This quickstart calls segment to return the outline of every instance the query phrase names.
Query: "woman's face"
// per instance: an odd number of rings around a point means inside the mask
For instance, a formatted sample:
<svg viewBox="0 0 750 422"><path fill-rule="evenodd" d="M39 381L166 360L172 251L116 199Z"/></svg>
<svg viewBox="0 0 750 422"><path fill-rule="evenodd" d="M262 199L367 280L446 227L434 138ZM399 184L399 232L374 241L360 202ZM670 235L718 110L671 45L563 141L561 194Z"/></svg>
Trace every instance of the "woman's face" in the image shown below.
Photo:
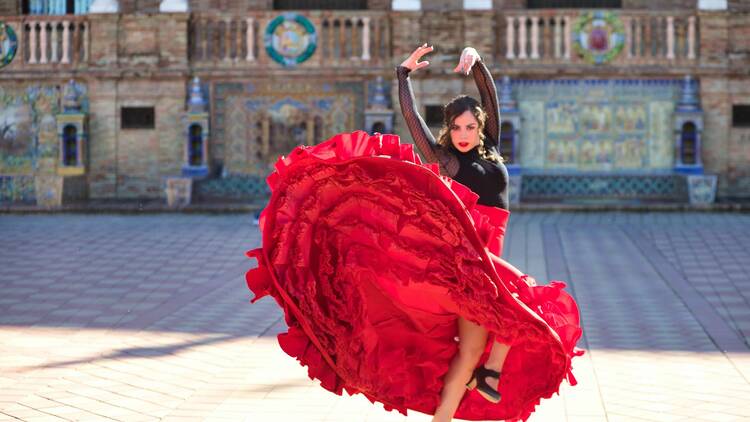
<svg viewBox="0 0 750 422"><path fill-rule="evenodd" d="M472 112L468 110L455 118L450 128L450 135L453 146L460 152L465 153L478 146L480 141L478 128L479 124Z"/></svg>

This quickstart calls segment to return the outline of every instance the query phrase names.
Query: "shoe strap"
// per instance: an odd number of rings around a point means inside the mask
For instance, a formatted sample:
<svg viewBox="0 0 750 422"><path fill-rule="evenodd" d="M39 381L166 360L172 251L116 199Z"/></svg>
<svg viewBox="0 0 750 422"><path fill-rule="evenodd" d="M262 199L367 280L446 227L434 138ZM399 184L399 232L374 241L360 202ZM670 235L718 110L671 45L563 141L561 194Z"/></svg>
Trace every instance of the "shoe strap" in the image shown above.
<svg viewBox="0 0 750 422"><path fill-rule="evenodd" d="M501 373L494 370L486 368L487 367L482 366L481 368L480 366L480 376L483 377L492 377L500 379L499 378L500 374Z"/></svg>

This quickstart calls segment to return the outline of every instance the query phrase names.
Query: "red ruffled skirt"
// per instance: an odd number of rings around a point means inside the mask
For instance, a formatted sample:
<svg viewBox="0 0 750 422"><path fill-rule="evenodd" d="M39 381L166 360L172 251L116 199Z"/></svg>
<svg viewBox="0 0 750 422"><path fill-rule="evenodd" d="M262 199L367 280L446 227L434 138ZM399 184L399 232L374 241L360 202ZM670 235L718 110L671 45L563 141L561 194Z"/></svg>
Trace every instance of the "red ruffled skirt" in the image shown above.
<svg viewBox="0 0 750 422"><path fill-rule="evenodd" d="M277 338L282 349L308 367L309 376L334 393L364 394L368 399L406 414L407 409L432 414L438 405L443 378L457 350L457 319L459 315L486 328L495 340L513 345L504 364L499 388L503 398L499 404L491 404L473 390L465 394L455 416L466 420L526 420L540 400L554 395L564 378L574 385L570 359L582 352L574 347L581 334L577 305L560 281L537 287L532 279L499 258L509 212L476 204L477 195L462 185L440 174L436 164L422 164L411 144L401 144L396 135L370 135L359 131L338 135L314 147L297 146L287 157L281 157L267 180L273 194L261 216L262 246L247 253L259 262L245 277L256 299L270 294L284 311L289 330ZM493 343L489 340L481 365Z"/></svg>

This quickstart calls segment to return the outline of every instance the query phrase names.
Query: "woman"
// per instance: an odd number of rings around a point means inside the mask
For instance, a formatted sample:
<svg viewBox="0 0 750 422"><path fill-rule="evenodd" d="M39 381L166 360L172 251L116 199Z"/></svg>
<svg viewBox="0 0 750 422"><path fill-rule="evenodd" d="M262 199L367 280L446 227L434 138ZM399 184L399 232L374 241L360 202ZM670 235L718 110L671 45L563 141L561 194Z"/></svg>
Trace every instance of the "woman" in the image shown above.
<svg viewBox="0 0 750 422"><path fill-rule="evenodd" d="M471 72L480 93L481 104L469 96L457 96L444 107L444 124L436 141L422 118L417 111L409 76L411 72L428 67L429 61L419 61L424 55L433 51L433 47L425 43L414 51L397 69L401 110L415 143L427 161L440 163L441 172L466 186L479 195L478 204L508 210L508 174L498 150L499 128L499 109L496 90L492 76L475 49L470 47L465 48L454 71L467 75ZM475 387L484 398L494 403L500 402L501 396L497 390L502 367L511 345L493 342L488 359L484 365L474 369L482 354L488 337L488 329L458 316L458 329L460 342L459 351L445 377L440 403L433 418L435 422L451 420L464 393L464 384L471 389ZM496 255L493 260L500 261Z"/></svg>
<svg viewBox="0 0 750 422"><path fill-rule="evenodd" d="M576 342L581 335L576 304L563 290L562 282L541 286L499 258L508 213L505 187L506 173L492 146L497 134L497 112L488 119L469 98L460 98L448 107L452 130L441 138L446 146L431 144L426 130L412 132L428 157L441 164L423 164L410 144L402 144L398 136L386 134L342 133L311 147L302 145L278 159L267 180L272 195L259 220L263 246L248 252L259 264L245 276L257 299L270 294L284 311L288 330L277 338L282 349L308 367L309 376L334 393L362 394L372 401L406 414L408 409L435 415L437 421L459 418L474 420L526 420L542 398L552 397L566 377L572 384L571 362ZM481 74L475 73L486 89L486 104L496 104L492 79L480 63ZM468 51L460 70L477 69L478 54ZM468 386L478 388L463 394L478 360L486 362ZM414 54L412 70L425 65L417 61L428 49L425 45ZM406 111L422 127L422 120Z"/></svg>

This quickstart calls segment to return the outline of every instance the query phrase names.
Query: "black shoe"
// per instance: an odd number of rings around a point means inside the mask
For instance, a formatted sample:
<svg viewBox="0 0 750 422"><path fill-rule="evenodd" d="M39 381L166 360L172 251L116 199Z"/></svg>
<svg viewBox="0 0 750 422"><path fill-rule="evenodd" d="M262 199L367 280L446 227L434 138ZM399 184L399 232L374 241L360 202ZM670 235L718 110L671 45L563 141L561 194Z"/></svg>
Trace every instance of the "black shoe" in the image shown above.
<svg viewBox="0 0 750 422"><path fill-rule="evenodd" d="M479 393L487 400L493 403L497 403L501 401L501 396L499 392L488 385L486 381L487 376L499 379L500 373L496 371L488 369L484 366L480 366L474 370L472 378L466 386L469 390L476 388Z"/></svg>

